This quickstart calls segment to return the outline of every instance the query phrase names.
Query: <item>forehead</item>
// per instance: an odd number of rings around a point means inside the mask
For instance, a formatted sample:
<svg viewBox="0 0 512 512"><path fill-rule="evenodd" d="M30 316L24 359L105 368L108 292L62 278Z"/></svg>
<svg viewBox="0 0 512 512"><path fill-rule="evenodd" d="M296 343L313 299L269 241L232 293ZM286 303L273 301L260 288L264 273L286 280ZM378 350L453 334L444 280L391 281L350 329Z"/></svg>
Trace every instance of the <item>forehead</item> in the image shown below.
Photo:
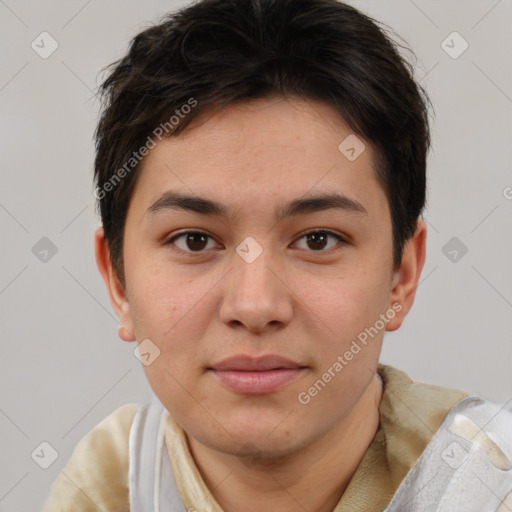
<svg viewBox="0 0 512 512"><path fill-rule="evenodd" d="M376 178L373 163L373 149L368 142L356 136L338 112L324 102L299 99L285 99L281 97L268 97L228 105L224 108L208 107L180 134L158 142L141 163L140 174L132 202L135 208L148 208L168 190L210 198L224 204L240 207L248 206L268 208L270 200L274 202L273 210L277 211L279 202L293 197L339 192L359 203L370 201L383 192Z"/></svg>

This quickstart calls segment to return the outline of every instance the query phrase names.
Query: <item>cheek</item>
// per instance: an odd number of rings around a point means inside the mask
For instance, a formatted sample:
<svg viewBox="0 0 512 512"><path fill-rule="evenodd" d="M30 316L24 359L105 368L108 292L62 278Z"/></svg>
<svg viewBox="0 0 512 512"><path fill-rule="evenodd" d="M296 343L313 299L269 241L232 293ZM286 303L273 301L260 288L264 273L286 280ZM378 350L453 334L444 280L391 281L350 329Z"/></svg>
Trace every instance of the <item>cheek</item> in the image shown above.
<svg viewBox="0 0 512 512"><path fill-rule="evenodd" d="M370 270L366 265L360 264L336 271L332 276L319 276L303 275L301 280L296 283L301 305L304 309L304 313L313 320L317 319L316 324L328 334L328 338L346 342L357 335L361 330L375 322L387 307L389 296L389 279L382 273L382 268Z"/></svg>
<svg viewBox="0 0 512 512"><path fill-rule="evenodd" d="M198 279L188 275L182 271L178 271L176 266L170 265L164 261L155 261L148 257L141 256L138 265L132 267L133 271L130 276L131 300L131 310L135 328L141 336L154 337L162 342L182 329L197 326L201 318L205 318L204 309L209 304L204 291L211 279Z"/></svg>

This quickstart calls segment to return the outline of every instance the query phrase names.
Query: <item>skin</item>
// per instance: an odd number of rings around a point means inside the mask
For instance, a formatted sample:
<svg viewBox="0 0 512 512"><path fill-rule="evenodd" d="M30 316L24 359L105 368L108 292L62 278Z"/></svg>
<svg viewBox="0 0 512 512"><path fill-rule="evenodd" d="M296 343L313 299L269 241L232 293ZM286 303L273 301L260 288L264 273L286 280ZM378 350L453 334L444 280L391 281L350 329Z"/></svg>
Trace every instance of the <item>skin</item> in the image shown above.
<svg viewBox="0 0 512 512"><path fill-rule="evenodd" d="M336 506L377 431L382 384L376 372L384 331L398 329L412 305L425 257L426 225L419 218L414 236L407 242L399 269L393 267L392 227L388 202L372 166L374 153L367 140L365 152L351 162L337 148L352 130L332 107L319 101L269 97L202 112L181 135L160 141L145 158L127 216L124 234L125 287L115 276L101 227L95 232L96 259L122 327L119 335L126 341L150 339L160 350L160 356L144 369L151 386L171 415L185 429L194 459L206 484L225 512L249 512L265 510L330 512ZM275 392L262 395L243 395L228 389L206 368L233 354L280 354L306 367L297 378ZM307 405L298 402L298 393L306 391L348 350L353 340L397 303L403 308ZM297 198L338 191L361 204L367 212L337 209L312 212L276 220L274 210ZM165 210L148 216L147 210L167 190L202 196L224 204L230 215L225 218L178 210ZM211 236L200 253L182 237L169 246L163 242L187 230L199 230ZM250 264L237 254L236 247L250 235L264 251ZM303 232L323 229L337 233L346 241L330 236L323 247L308 241Z"/></svg>

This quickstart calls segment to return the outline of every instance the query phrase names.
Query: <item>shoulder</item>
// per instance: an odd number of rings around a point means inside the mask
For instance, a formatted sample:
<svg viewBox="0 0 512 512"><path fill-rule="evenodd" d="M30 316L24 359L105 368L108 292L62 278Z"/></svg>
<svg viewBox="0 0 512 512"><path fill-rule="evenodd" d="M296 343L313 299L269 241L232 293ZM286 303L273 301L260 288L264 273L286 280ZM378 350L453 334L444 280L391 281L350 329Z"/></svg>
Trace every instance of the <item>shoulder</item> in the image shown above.
<svg viewBox="0 0 512 512"><path fill-rule="evenodd" d="M129 510L128 472L129 468L129 434L138 407L137 403L129 403L118 408L92 428L77 444L67 464L57 477L52 486L44 512L58 512L66 510L95 511L99 509L105 512Z"/></svg>
<svg viewBox="0 0 512 512"><path fill-rule="evenodd" d="M380 435L383 439L387 456L390 466L394 468L399 476L403 477L407 471L412 468L421 454L454 406L470 394L463 391L413 380L403 371L389 365L378 364L378 373L382 378L384 385L383 394L379 408L380 412Z"/></svg>
<svg viewBox="0 0 512 512"><path fill-rule="evenodd" d="M409 507L411 509L433 510L440 503L444 504L443 510L459 510L461 504L466 504L465 510L480 511L492 504L494 510L507 500L511 499L512 467L512 409L509 402L502 404L465 392L431 384L414 382L399 370L387 368L387 372L395 398L388 400L387 408L395 414L384 419L390 424L394 422L395 429L387 430L388 458L406 462L406 469L411 469L405 476L402 467L399 474L400 487L386 510L393 511ZM428 486L429 490L427 494L421 492ZM409 415L403 412L409 410Z"/></svg>
<svg viewBox="0 0 512 512"><path fill-rule="evenodd" d="M437 429L447 414L457 403L471 394L461 390L413 380L403 371L389 365L379 364L378 371L383 379L386 398L381 404L390 419L398 419L401 415L407 417L416 415L431 428Z"/></svg>

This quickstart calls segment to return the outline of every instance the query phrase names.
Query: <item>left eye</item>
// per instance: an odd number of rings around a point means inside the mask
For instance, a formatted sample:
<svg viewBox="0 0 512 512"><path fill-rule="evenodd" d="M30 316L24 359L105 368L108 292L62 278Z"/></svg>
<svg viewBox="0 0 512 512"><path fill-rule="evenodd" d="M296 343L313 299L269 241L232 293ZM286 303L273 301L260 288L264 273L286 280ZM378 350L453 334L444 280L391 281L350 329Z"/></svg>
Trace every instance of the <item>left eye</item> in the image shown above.
<svg viewBox="0 0 512 512"><path fill-rule="evenodd" d="M325 230L319 230L317 231L313 231L305 234L300 237L298 241L305 239L306 249L308 248L313 250L313 252L321 252L325 249L330 249L337 245L336 244L340 242L344 243L345 241L341 236L333 232ZM335 243L329 244L329 239L336 239Z"/></svg>
<svg viewBox="0 0 512 512"><path fill-rule="evenodd" d="M180 249L186 252L193 252L198 253L214 247L215 245L213 238L205 233L194 231L190 231L176 235L165 242L165 246L174 244ZM302 235L294 245L298 245L300 241L304 240L303 246L298 248L305 249L309 249L315 252L324 252L331 249L339 243L345 243L345 240L339 235L333 232L325 230L317 230Z"/></svg>

